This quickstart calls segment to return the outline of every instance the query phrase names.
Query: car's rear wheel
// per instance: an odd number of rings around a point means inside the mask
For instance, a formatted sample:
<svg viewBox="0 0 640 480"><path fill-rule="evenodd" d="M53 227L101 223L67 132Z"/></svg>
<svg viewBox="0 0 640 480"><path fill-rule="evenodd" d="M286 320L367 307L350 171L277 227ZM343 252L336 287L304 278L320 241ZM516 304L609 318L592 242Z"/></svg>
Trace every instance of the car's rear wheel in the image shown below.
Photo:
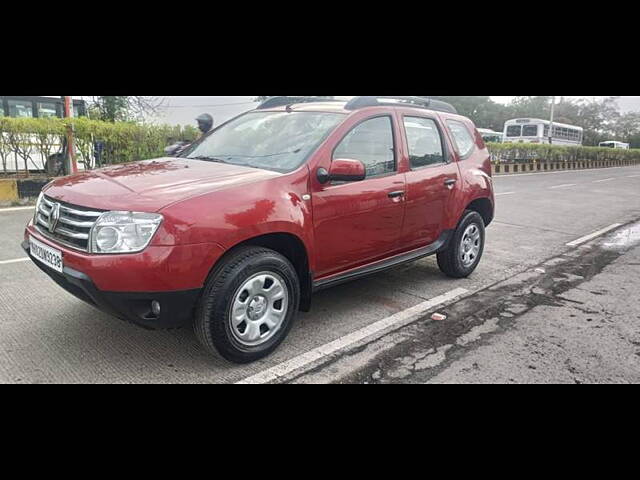
<svg viewBox="0 0 640 480"><path fill-rule="evenodd" d="M288 334L298 308L300 299L300 286L295 269L287 259L275 251L260 247L241 247L226 258L212 273L205 287L197 309L194 324L196 335L201 344L211 353L218 353L227 360L238 363L247 363L263 358L275 350Z"/></svg>
<svg viewBox="0 0 640 480"><path fill-rule="evenodd" d="M446 249L438 253L437 258L439 267L443 273L453 278L467 278L477 267L483 254L485 242L485 225L482 216L478 213L474 211L466 211L463 217L459 223Z"/></svg>

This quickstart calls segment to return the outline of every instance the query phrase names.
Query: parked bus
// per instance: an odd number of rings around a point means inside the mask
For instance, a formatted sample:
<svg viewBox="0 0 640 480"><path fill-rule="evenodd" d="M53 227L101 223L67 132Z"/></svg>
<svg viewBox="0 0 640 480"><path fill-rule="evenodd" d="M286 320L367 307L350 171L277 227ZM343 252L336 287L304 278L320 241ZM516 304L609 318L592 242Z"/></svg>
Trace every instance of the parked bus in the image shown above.
<svg viewBox="0 0 640 480"><path fill-rule="evenodd" d="M23 96L0 96L0 116L17 117L38 118L55 116L62 118L64 105L61 97ZM73 110L74 116L86 116L86 102L83 100L73 100Z"/></svg>
<svg viewBox="0 0 640 480"><path fill-rule="evenodd" d="M609 148L620 149L628 149L630 148L630 144L616 141L605 141L599 143L599 147Z"/></svg>
<svg viewBox="0 0 640 480"><path fill-rule="evenodd" d="M538 119L521 118L509 120L505 122L504 131L504 143L549 143L549 127L550 121ZM552 144L567 145L582 145L583 139L583 128L576 126L553 122Z"/></svg>
<svg viewBox="0 0 640 480"><path fill-rule="evenodd" d="M502 143L503 139L503 133L494 131L489 129L477 128L478 132L480 133L482 137L485 142Z"/></svg>

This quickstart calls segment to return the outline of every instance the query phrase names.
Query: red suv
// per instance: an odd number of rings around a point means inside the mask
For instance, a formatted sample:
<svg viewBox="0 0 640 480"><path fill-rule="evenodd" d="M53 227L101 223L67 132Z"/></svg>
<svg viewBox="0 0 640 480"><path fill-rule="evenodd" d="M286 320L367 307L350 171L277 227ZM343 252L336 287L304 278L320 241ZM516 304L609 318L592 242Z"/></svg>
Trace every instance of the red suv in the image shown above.
<svg viewBox="0 0 640 480"><path fill-rule="evenodd" d="M313 292L436 253L440 268L447 276L463 278L475 271L484 250L485 228L494 217L494 199L489 154L473 123L445 103L418 97L357 97L348 102L296 97L273 97L254 110L224 123L183 151L180 156L120 165L56 180L44 188L25 233L23 247L42 270L73 295L114 316L151 329L177 327L193 321L196 335L205 348L235 362L249 362L268 355L284 340L298 310L309 311Z"/></svg>

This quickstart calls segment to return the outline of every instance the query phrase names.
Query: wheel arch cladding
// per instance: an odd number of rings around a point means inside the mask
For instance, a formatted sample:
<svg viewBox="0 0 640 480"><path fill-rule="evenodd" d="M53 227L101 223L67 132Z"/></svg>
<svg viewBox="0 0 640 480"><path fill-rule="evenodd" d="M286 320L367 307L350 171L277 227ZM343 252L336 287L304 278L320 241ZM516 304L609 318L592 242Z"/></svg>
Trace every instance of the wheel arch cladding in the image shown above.
<svg viewBox="0 0 640 480"><path fill-rule="evenodd" d="M487 198L479 198L472 201L466 208L466 210L474 211L480 214L484 221L485 226L489 226L493 220L494 216L494 209L491 201Z"/></svg>
<svg viewBox="0 0 640 480"><path fill-rule="evenodd" d="M309 311L312 291L312 277L309 267L309 259L307 250L302 240L297 236L290 233L281 232L265 234L248 239L232 247L227 253L239 247L246 246L258 246L271 249L279 253L289 260L294 267L298 276L300 287L300 310L305 312Z"/></svg>

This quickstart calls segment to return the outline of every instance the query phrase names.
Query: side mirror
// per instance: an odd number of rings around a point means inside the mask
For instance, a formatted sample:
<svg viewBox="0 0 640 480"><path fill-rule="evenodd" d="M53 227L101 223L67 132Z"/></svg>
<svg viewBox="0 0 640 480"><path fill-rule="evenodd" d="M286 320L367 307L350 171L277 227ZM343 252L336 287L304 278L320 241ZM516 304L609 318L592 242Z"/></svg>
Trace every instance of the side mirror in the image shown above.
<svg viewBox="0 0 640 480"><path fill-rule="evenodd" d="M337 181L352 182L365 180L366 176L366 169L363 163L359 160L347 159L335 159L332 163L329 171L323 168L317 170L318 180L321 184L325 184L331 181Z"/></svg>

